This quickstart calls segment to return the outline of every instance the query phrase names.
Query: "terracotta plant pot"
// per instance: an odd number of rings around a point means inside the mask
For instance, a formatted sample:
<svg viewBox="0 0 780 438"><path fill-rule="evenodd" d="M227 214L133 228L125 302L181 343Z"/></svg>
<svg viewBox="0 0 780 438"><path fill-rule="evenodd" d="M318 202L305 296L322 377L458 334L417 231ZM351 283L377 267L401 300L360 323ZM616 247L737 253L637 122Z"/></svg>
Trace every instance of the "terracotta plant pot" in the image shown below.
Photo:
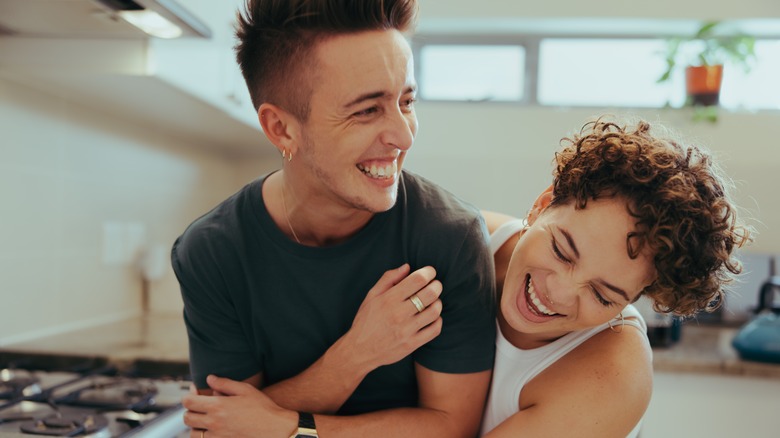
<svg viewBox="0 0 780 438"><path fill-rule="evenodd" d="M713 65L711 66L690 66L686 68L686 86L688 99L692 105L707 106L711 106L718 105L722 79L723 65Z"/></svg>

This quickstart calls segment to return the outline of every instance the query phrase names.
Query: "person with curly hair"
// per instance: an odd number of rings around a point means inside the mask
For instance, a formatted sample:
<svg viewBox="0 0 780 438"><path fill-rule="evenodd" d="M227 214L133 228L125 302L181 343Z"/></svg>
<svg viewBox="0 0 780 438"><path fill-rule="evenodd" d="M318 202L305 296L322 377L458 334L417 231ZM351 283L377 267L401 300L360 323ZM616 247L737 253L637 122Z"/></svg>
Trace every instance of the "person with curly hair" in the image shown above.
<svg viewBox="0 0 780 438"><path fill-rule="evenodd" d="M729 195L730 182L705 150L658 134L643 120L630 129L603 118L587 123L578 134L562 139L562 149L556 153L553 184L538 197L526 219L520 220L492 212L483 212L491 234L499 299L497 350L491 389L482 426L482 436L491 438L555 436L602 437L636 437L652 393L652 354L642 316L630 305L643 295L652 299L656 310L686 316L712 309L723 301L723 288L742 268L733 251L750 241L750 228L738 220L736 208Z"/></svg>

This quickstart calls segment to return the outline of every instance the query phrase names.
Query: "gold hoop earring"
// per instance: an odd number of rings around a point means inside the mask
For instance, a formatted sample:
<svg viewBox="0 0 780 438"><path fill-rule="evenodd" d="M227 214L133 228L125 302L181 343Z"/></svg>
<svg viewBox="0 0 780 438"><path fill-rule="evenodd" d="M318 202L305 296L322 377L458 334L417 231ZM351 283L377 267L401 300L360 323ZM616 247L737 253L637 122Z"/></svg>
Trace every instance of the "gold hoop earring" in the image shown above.
<svg viewBox="0 0 780 438"><path fill-rule="evenodd" d="M621 333L623 330L625 322L621 311L618 316L620 319L620 325L612 325L613 319L608 322L609 329L616 333ZM619 330L616 329L616 327L619 327ZM616 316L615 321L617 318Z"/></svg>
<svg viewBox="0 0 780 438"><path fill-rule="evenodd" d="M292 152L290 152L288 153L286 149L282 149L282 156L283 160L286 158L288 162L292 160Z"/></svg>

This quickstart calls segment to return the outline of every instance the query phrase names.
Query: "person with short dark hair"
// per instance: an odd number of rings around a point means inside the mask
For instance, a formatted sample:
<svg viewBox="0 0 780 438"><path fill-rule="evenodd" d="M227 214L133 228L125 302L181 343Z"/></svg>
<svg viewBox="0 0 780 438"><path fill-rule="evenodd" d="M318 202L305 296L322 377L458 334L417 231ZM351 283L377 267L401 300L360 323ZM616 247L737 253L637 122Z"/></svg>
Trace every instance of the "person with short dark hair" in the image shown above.
<svg viewBox="0 0 780 438"><path fill-rule="evenodd" d="M487 227L478 210L419 176L401 169L418 130L414 107L416 91L412 53L404 34L412 30L418 8L415 0L249 0L239 18L237 56L264 133L282 156L282 169L258 178L191 224L174 244L171 260L182 290L192 373L198 393L184 397L185 423L193 428L192 437L288 436L359 437L476 436L487 395L494 355L495 324L493 259L487 247Z"/></svg>

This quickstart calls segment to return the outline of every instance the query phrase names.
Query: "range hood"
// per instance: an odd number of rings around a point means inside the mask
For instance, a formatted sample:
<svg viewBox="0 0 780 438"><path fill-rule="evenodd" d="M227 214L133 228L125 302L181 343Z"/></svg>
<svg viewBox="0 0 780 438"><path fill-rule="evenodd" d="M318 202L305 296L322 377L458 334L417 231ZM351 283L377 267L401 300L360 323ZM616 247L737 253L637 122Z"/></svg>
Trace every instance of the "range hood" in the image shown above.
<svg viewBox="0 0 780 438"><path fill-rule="evenodd" d="M246 156L271 152L274 148L257 148L263 139L256 113L235 59L232 22L240 0L179 0L187 7L189 14L178 8L175 14L180 19L194 14L209 25L211 36L207 38L190 30L191 37L170 39L151 38L116 16L101 0L0 0L0 24L5 30L0 39L0 89L8 80L11 87L17 84L111 116L128 124L186 140L195 147L204 147L223 155ZM140 5L174 11L171 0L134 0Z"/></svg>
<svg viewBox="0 0 780 438"><path fill-rule="evenodd" d="M171 23L181 31L162 37L193 37L208 38L212 35L209 27L174 0L1 0L0 5L0 34L30 37L85 38L146 38L150 35L129 23L140 13L148 14L160 21Z"/></svg>

